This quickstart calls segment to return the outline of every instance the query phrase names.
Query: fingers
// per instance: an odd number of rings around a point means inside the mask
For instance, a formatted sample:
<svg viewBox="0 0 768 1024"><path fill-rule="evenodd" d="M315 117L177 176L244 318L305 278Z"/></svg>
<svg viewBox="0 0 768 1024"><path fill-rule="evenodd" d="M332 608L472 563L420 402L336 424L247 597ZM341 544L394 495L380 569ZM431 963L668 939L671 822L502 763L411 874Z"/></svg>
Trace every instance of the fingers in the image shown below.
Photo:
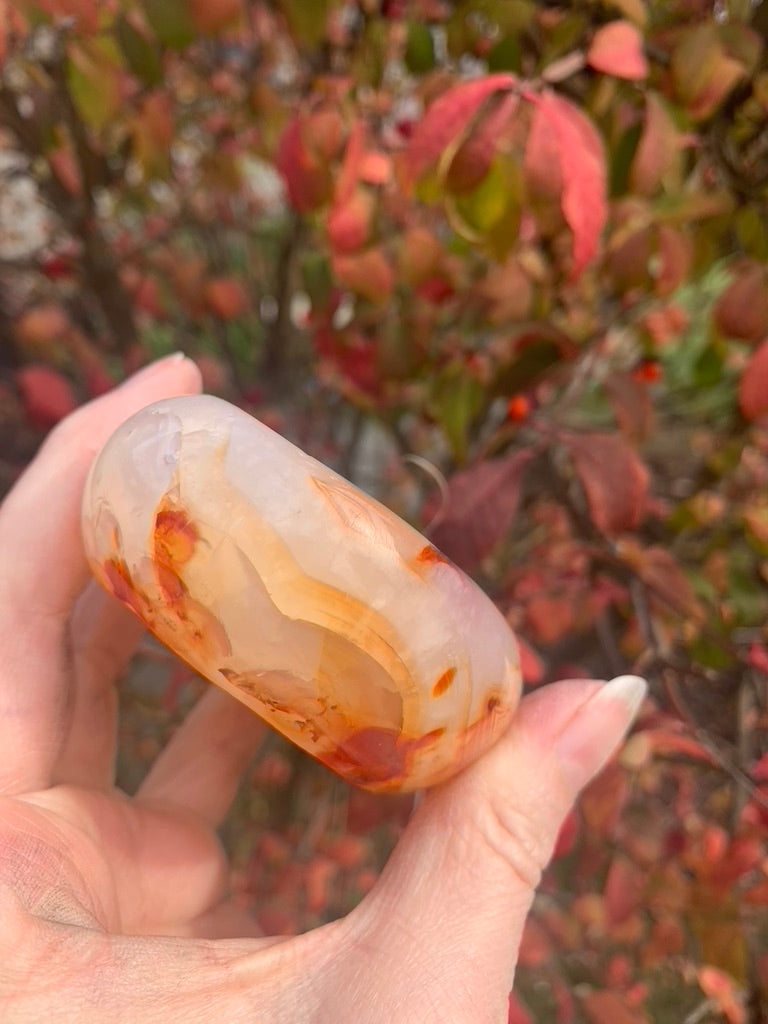
<svg viewBox="0 0 768 1024"><path fill-rule="evenodd" d="M66 617L87 581L88 573L80 537L80 508L84 482L93 459L113 431L133 413L161 398L200 392L200 375L193 363L178 354L151 365L110 393L78 409L54 429L25 473L0 508L0 548L3 554L3 573L0 582L0 608L18 605L39 616Z"/></svg>
<svg viewBox="0 0 768 1024"><path fill-rule="evenodd" d="M266 732L266 726L255 714L227 694L213 688L202 697L153 766L138 793L139 800L166 804L192 812L214 827L218 825L228 811L246 767L255 754Z"/></svg>
<svg viewBox="0 0 768 1024"><path fill-rule="evenodd" d="M144 631L144 627L131 612L92 581L79 598L70 621L69 636L71 670L75 680L71 706L69 726L60 755L53 771L53 782L100 788L110 787L113 783L117 733L117 690L115 684L126 668Z"/></svg>
<svg viewBox="0 0 768 1024"><path fill-rule="evenodd" d="M130 415L159 398L199 392L200 375L193 363L173 356L149 367L112 392L74 412L53 431L24 475L0 508L0 643L3 657L0 670L0 791L19 792L47 785L65 735L71 700L69 663L64 648L68 618L89 577L80 536L80 506L84 482L94 456L115 428Z"/></svg>
<svg viewBox="0 0 768 1024"><path fill-rule="evenodd" d="M397 1019L503 1020L522 930L539 877L550 856L558 831L579 790L600 770L626 732L645 694L645 684L634 677L624 677L607 685L586 681L555 684L524 700L508 734L485 757L449 783L427 794L373 892L347 920L355 947L366 949L366 957L381 956L390 967L392 1008L410 1006L414 1011ZM348 972L366 970L360 958L350 958Z"/></svg>

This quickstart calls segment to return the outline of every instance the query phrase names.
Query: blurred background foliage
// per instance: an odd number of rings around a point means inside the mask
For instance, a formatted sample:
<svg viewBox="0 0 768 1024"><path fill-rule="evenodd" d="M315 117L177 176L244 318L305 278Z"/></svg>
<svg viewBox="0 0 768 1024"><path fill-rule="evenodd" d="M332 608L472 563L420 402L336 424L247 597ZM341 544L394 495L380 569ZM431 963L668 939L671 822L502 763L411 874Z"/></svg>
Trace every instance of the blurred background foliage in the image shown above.
<svg viewBox="0 0 768 1024"><path fill-rule="evenodd" d="M509 1020L630 1024L652 1021L750 1023L768 1019L768 65L768 4L757 0L262 0L0 0L0 488L10 487L50 428L78 403L105 391L149 359L181 348L199 362L207 389L236 402L363 486L420 527L489 591L519 633L528 687L569 676L640 671L651 681L651 697L625 750L585 795L565 829L526 935ZM272 735L266 738L223 834L234 859L233 887L269 931L292 933L344 912L368 889L409 814L410 801L354 793ZM124 690L120 782L130 790L203 686L159 648L145 644Z"/></svg>

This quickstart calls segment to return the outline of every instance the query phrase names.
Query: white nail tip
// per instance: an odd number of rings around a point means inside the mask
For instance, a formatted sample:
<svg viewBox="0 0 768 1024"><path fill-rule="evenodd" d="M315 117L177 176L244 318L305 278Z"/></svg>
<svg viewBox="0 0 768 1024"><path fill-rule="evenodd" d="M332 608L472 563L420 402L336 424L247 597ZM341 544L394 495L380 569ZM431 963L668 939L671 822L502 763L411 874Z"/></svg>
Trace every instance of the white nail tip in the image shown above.
<svg viewBox="0 0 768 1024"><path fill-rule="evenodd" d="M595 695L592 699L591 704L607 702L615 703L620 702L626 706L629 720L632 721L636 716L648 692L648 684L643 678L633 675L624 675L615 678L604 685Z"/></svg>

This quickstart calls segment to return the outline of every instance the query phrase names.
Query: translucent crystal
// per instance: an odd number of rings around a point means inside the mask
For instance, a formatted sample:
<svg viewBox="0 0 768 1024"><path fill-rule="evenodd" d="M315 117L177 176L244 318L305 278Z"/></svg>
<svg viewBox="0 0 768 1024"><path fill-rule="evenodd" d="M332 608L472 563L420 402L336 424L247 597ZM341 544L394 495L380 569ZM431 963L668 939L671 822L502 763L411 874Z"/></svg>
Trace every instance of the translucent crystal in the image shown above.
<svg viewBox="0 0 768 1024"><path fill-rule="evenodd" d="M146 408L122 425L107 443L91 470L83 500L84 545L94 573L104 587L131 608L160 640L206 678L235 696L287 737L348 781L375 791L407 790L428 786L449 777L491 745L505 729L519 699L521 685L516 643L507 623L486 595L419 533L373 499L238 408L210 396L170 399Z"/></svg>

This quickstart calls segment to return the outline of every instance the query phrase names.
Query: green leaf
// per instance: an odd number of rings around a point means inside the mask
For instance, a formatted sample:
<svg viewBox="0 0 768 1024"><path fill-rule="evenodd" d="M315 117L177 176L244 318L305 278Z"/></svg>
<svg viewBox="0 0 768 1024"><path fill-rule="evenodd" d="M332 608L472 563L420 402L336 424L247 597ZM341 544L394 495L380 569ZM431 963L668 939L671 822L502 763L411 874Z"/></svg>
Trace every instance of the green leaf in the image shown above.
<svg viewBox="0 0 768 1024"><path fill-rule="evenodd" d="M319 47L325 38L328 16L332 7L332 0L313 0L309 2L305 0L282 0L280 7L288 22L292 34L299 44L309 49L313 49Z"/></svg>
<svg viewBox="0 0 768 1024"><path fill-rule="evenodd" d="M140 32L136 29L126 17L121 15L116 21L114 30L119 47L131 72L145 85L151 88L161 83L163 79L163 68L160 54L155 46Z"/></svg>
<svg viewBox="0 0 768 1024"><path fill-rule="evenodd" d="M476 244L488 244L497 258L503 258L511 250L517 236L521 211L522 189L522 177L519 165L505 156L494 160L488 173L476 189L467 195L446 197L446 209L452 225L459 235Z"/></svg>
<svg viewBox="0 0 768 1024"><path fill-rule="evenodd" d="M327 309L333 289L333 276L328 258L320 252L307 251L303 256L301 263L300 270L303 287L310 299L313 310L317 311Z"/></svg>
<svg viewBox="0 0 768 1024"><path fill-rule="evenodd" d="M149 24L161 44L170 48L180 50L189 46L196 38L196 33L185 0L140 0Z"/></svg>
<svg viewBox="0 0 768 1024"><path fill-rule="evenodd" d="M67 70L68 86L74 103L85 125L96 133L102 132L121 110L120 78L122 59L112 40L105 37L98 41L84 39L71 48Z"/></svg>
<svg viewBox="0 0 768 1024"><path fill-rule="evenodd" d="M487 58L488 68L491 73L507 71L518 73L522 72L522 51L518 40L515 36L507 35L501 38L490 51Z"/></svg>
<svg viewBox="0 0 768 1024"><path fill-rule="evenodd" d="M432 413L444 432L457 462L462 463L466 460L468 444L468 430L484 407L485 401L485 389L479 380L470 373L463 363L452 363L442 371L433 383L430 399L430 405Z"/></svg>
<svg viewBox="0 0 768 1024"><path fill-rule="evenodd" d="M612 198L624 195L628 192L630 171L643 131L643 125L638 123L624 132L614 150L609 170L610 176L609 190Z"/></svg>
<svg viewBox="0 0 768 1024"><path fill-rule="evenodd" d="M407 68L414 74L423 74L432 70L435 65L435 52L433 36L429 28L420 22L412 22L409 27L404 59Z"/></svg>

